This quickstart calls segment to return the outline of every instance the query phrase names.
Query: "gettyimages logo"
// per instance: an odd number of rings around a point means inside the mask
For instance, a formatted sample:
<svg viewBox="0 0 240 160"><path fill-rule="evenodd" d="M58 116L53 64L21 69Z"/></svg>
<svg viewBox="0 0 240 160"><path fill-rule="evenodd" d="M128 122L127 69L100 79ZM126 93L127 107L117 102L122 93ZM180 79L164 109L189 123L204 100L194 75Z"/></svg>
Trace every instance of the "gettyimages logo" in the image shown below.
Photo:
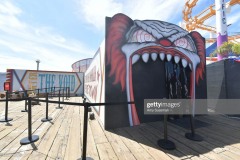
<svg viewBox="0 0 240 160"><path fill-rule="evenodd" d="M167 103L159 102L161 103L157 102L151 102L153 103L149 102L151 103L147 103L147 108L159 108L157 109L162 108L170 108L171 109L176 108L181 106L181 102L175 103L170 103L172 102Z"/></svg>
<svg viewBox="0 0 240 160"><path fill-rule="evenodd" d="M147 114L179 114L179 110L181 110L182 102L180 100L166 99L145 99L144 102L144 113Z"/></svg>

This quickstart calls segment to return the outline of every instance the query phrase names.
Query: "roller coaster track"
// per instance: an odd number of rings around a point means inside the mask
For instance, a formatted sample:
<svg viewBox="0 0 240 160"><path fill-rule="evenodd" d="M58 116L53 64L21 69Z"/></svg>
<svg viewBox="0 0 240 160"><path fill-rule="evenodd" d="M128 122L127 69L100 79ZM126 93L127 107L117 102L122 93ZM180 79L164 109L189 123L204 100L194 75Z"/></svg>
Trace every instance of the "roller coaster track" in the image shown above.
<svg viewBox="0 0 240 160"><path fill-rule="evenodd" d="M204 30L212 32L216 32L216 28L211 26L206 25L205 26L204 21L210 18L216 14L215 8L215 4L211 5L200 13L193 17L192 16L192 10L196 5L198 1L199 0L186 0L186 2L183 11L183 19L185 23L185 29L189 31L194 31L192 30L199 29ZM240 4L240 0L230 0L230 1L226 3L226 5L227 7L232 6L238 4ZM229 36L228 38L229 40L233 40L240 37L239 35L235 36ZM209 41L215 41L214 39L210 39Z"/></svg>

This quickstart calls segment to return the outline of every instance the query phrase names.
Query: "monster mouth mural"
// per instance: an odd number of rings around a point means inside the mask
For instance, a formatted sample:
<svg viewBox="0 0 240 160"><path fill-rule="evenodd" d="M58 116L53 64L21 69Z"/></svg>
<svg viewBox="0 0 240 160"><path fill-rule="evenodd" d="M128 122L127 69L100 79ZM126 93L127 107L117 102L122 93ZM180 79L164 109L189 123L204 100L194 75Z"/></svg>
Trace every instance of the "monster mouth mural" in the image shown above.
<svg viewBox="0 0 240 160"><path fill-rule="evenodd" d="M107 64L111 66L109 76L113 76L115 80L113 84L121 84L122 91L125 91L127 96L127 101L134 101L136 104L128 104L128 112L129 122L131 126L140 124L139 113L142 114L143 108L138 107L139 103L143 103L143 99L166 98L179 98L172 94L173 90L170 91L168 84L175 75L176 85L179 80L183 81L180 82L182 87L181 92L183 91L191 97L193 106L193 115L195 108L195 88L204 71L205 61L204 62L205 54L204 41L200 34L196 32L189 33L183 29L173 24L165 22L148 20L142 21L137 20L133 21L128 17L122 14L118 14L113 17L109 26L109 31L107 35L106 58ZM159 90L158 91L151 95L151 90ZM149 89L144 91L144 87Z"/></svg>

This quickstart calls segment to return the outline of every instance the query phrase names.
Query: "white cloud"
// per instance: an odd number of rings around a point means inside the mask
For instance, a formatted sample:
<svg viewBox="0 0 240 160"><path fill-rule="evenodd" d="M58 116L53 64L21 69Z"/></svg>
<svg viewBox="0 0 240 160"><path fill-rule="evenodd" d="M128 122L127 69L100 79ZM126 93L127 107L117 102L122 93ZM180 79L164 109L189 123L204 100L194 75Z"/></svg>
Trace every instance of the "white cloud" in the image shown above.
<svg viewBox="0 0 240 160"><path fill-rule="evenodd" d="M35 59L41 59L40 69L49 70L56 70L71 71L71 64L80 59L92 57L94 52L86 47L80 42L76 40L66 38L54 32L54 30L48 27L39 27L33 26L22 21L20 21L19 17L23 11L15 6L9 1L3 1L0 5L0 66L0 71L2 72L6 71L6 68L35 69L36 65Z"/></svg>
<svg viewBox="0 0 240 160"><path fill-rule="evenodd" d="M81 18L82 18L88 23L92 25L96 28L100 30L104 30L105 23L105 19L106 15L111 17L117 13L123 13L127 15L131 18L134 19L138 19L142 20L147 19L156 19L166 21L180 14L181 14L184 3L179 3L179 0L173 0L169 1L161 0L126 0L120 3L119 1L115 0L103 0L99 1L93 0L76 0L76 1L78 5L79 13L78 13Z"/></svg>
<svg viewBox="0 0 240 160"><path fill-rule="evenodd" d="M153 19L165 21L169 21L169 20L177 15L181 14L184 4L185 3L179 3L179 1L177 0L165 1L167 0L130 0L132 1L127 1L125 5L124 3L124 12L128 14L132 19L138 19L142 20L147 19Z"/></svg>
<svg viewBox="0 0 240 160"><path fill-rule="evenodd" d="M79 7L79 13L78 11L79 16L87 21L87 23L88 23L94 26L98 29L103 29L105 25L105 17L108 16L113 16L115 13L122 12L122 7L123 7L121 3L116 2L113 0L76 0L77 3Z"/></svg>

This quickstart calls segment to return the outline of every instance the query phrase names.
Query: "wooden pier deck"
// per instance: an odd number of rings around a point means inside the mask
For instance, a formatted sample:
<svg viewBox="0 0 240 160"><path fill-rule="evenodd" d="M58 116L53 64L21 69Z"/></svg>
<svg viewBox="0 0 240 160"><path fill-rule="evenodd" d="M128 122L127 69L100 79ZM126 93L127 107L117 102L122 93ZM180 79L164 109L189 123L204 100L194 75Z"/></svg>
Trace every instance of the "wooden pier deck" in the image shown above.
<svg viewBox="0 0 240 160"><path fill-rule="evenodd" d="M200 122L206 125L198 128L197 127L196 132L204 137L204 141L200 142L194 142L185 138L184 134L190 130L173 123L169 123L168 127L169 139L173 141L176 145L176 150L168 151L159 148L156 141L163 138L163 122L155 122L143 124L139 126L122 128L107 131L102 129L98 120L89 120L88 130L87 155L95 160L125 159L126 160L176 160L180 159L185 160L240 160L240 120L234 119L230 119L223 116L217 115L215 116L202 116L195 118ZM9 160L22 159L34 159L38 160L45 159L49 160L54 159L58 159L75 160L81 158L83 114L83 108L76 106L69 106L63 105L63 109L56 109L57 104L49 104L49 116L54 119L50 122L41 123L41 119L45 117L45 104L32 106L32 126L33 134L41 137L38 141L29 145L20 145L20 140L27 136L27 113L21 111L24 107L24 101L20 102L9 102L9 117L14 119L8 124L4 123L0 123L0 160L11 159ZM4 113L5 103L0 102L0 118L3 118ZM71 98L71 101L80 102L82 98Z"/></svg>

